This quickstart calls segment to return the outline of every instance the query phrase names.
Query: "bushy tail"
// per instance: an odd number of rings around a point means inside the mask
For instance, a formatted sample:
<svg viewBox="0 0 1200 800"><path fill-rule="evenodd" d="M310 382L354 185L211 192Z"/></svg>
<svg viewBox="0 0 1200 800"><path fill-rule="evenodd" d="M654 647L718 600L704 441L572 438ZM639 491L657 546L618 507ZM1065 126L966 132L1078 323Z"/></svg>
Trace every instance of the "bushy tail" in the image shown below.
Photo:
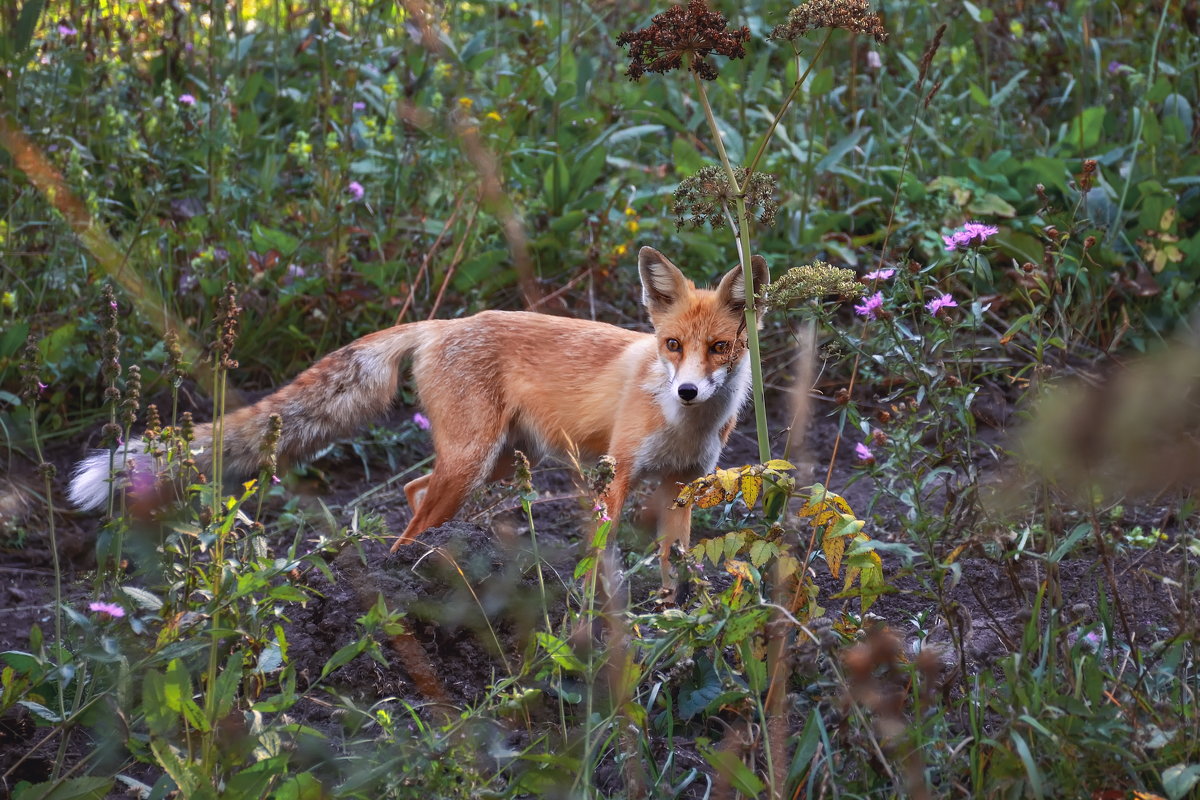
<svg viewBox="0 0 1200 800"><path fill-rule="evenodd" d="M403 358L419 347L426 332L437 322L397 326L370 334L326 356L287 385L254 404L224 415L222 423L223 469L228 478L245 478L255 473L265 462L264 446L271 414L280 414L283 426L276 453L281 465L298 462L386 414L395 398ZM144 473L153 476L155 465L142 440L134 440L113 454L106 450L94 451L76 466L68 492L71 503L81 510L101 508L107 501L114 478L137 489L136 476ZM212 462L213 424L196 425L191 454L200 472L210 474Z"/></svg>

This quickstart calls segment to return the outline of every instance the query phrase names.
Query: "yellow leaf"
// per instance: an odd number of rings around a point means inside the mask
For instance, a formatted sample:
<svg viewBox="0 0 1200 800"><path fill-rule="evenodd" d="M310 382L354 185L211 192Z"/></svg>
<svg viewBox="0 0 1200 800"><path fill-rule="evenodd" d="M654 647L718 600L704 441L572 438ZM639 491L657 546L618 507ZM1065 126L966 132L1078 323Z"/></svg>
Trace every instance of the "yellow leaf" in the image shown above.
<svg viewBox="0 0 1200 800"><path fill-rule="evenodd" d="M749 565L743 561L734 559L725 561L726 571L738 578L749 581L753 580Z"/></svg>
<svg viewBox="0 0 1200 800"><path fill-rule="evenodd" d="M761 477L753 474L746 474L741 477L740 487L744 502L748 508L753 508L760 493L763 485L763 481Z"/></svg>
<svg viewBox="0 0 1200 800"><path fill-rule="evenodd" d="M1159 228L1163 231L1168 231L1173 227L1177 211L1175 207L1172 206L1164 210L1163 214L1160 220Z"/></svg>
<svg viewBox="0 0 1200 800"><path fill-rule="evenodd" d="M957 559L965 550L968 546L968 544L962 544L953 549L946 558L944 563L948 565L954 563Z"/></svg>
<svg viewBox="0 0 1200 800"><path fill-rule="evenodd" d="M768 468L779 471L792 471L796 469L794 465L787 461L782 459L772 459L763 465Z"/></svg>
<svg viewBox="0 0 1200 800"><path fill-rule="evenodd" d="M822 540L822 547L830 570L833 577L838 577L842 556L846 547L846 539L843 537L824 537ZM851 577L848 573L847 580Z"/></svg>
<svg viewBox="0 0 1200 800"><path fill-rule="evenodd" d="M717 505L725 500L725 493L720 485L712 484L704 487L695 501L697 506L703 509L710 508Z"/></svg>
<svg viewBox="0 0 1200 800"><path fill-rule="evenodd" d="M737 470L729 469L718 469L715 474L719 483L727 495L732 495L736 493L739 479L739 475Z"/></svg>
<svg viewBox="0 0 1200 800"><path fill-rule="evenodd" d="M676 507L684 507L692 503L697 490L695 481L684 486L675 500Z"/></svg>

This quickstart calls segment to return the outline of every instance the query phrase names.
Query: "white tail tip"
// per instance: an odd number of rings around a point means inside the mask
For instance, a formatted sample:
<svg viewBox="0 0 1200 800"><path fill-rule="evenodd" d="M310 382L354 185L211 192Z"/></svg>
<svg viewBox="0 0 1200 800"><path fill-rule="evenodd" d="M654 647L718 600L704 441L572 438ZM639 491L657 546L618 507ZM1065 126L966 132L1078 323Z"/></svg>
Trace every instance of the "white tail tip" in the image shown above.
<svg viewBox="0 0 1200 800"><path fill-rule="evenodd" d="M137 457L144 453L144 446L141 440L133 440L126 446L114 452L106 450L95 450L76 465L69 486L68 496L72 506L84 511L102 508L108 501L115 480L118 486L124 485L129 472L134 468Z"/></svg>

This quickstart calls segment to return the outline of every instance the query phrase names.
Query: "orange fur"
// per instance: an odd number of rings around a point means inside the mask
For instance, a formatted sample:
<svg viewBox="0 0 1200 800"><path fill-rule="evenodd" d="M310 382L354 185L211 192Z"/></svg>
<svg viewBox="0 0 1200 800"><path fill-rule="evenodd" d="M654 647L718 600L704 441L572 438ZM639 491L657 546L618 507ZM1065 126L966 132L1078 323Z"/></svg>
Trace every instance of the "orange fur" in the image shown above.
<svg viewBox="0 0 1200 800"><path fill-rule="evenodd" d="M739 267L726 274L717 290L697 290L672 263L652 248L643 248L638 256L644 299L655 333L638 333L603 323L523 312L486 311L467 318L411 323L376 332L331 353L274 394L224 417L224 465L228 472L246 476L260 467L269 414L279 413L284 419L278 453L281 463L299 461L387 412L395 397L403 360L410 355L417 393L431 423L436 459L433 472L404 486L414 516L392 549L453 518L472 489L511 474L512 450L522 449L532 457L576 452L587 458L610 454L616 461L615 477L604 498L610 516L617 518L633 481L644 478L661 482L650 510L659 530L665 581L671 544L688 545L691 511L672 506L679 485L712 470L749 390L749 367L744 352L742 275ZM79 506L93 505L100 488L107 492L107 474L97 476L99 461L107 471L108 453L85 460L72 483L72 499ZM211 424L197 427L196 460L203 471L211 462ZM764 260L753 258L756 287L769 280Z"/></svg>

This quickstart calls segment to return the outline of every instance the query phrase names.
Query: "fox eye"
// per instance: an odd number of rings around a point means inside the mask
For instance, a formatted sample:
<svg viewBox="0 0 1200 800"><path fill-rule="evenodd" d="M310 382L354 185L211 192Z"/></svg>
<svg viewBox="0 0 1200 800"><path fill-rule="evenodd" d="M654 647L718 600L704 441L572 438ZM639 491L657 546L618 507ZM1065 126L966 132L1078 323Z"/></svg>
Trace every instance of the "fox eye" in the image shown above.
<svg viewBox="0 0 1200 800"><path fill-rule="evenodd" d="M724 354L728 352L729 348L729 342L725 341L717 341L710 346L711 353L720 354Z"/></svg>
<svg viewBox="0 0 1200 800"><path fill-rule="evenodd" d="M682 346L678 339L672 338L666 339L666 346L669 351L674 352L679 352L682 348Z"/></svg>

